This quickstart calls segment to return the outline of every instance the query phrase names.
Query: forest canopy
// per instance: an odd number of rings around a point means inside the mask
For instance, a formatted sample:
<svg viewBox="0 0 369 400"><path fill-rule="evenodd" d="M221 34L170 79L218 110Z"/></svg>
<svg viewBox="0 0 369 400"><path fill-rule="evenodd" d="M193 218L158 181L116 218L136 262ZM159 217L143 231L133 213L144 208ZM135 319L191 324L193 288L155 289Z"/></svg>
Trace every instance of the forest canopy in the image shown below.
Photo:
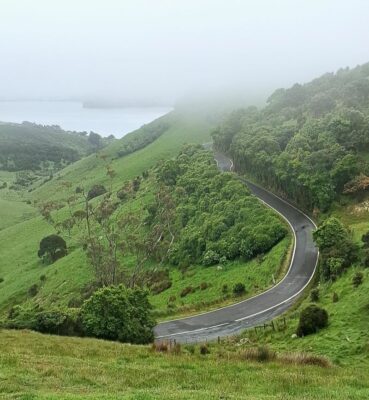
<svg viewBox="0 0 369 400"><path fill-rule="evenodd" d="M369 173L369 167L363 154L369 150L369 63L352 69L341 69L335 74L329 73L304 85L296 84L289 89L278 89L270 96L264 109L260 110L254 107L238 110L230 114L216 129L212 134L215 147L231 156L237 171L250 174L259 181L289 198L309 210L318 209L324 211L328 209L335 198L345 191L352 193L352 188L363 186L355 184L358 180L364 181Z"/></svg>

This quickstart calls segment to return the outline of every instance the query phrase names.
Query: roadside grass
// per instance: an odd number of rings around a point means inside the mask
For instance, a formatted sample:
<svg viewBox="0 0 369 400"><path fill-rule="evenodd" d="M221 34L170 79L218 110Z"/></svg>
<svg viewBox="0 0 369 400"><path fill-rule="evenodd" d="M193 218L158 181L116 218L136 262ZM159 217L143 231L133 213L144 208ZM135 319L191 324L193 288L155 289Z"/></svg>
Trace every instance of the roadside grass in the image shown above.
<svg viewBox="0 0 369 400"><path fill-rule="evenodd" d="M0 396L5 399L199 399L314 399L325 400L367 399L369 395L369 377L366 370L358 368L344 368L335 366L326 368L283 359L260 362L250 360L239 350L227 351L218 345L209 345L209 354L201 356L199 346L185 346L172 353L156 352L149 346L137 346L84 338L66 338L23 331L12 331L2 330L0 334Z"/></svg>
<svg viewBox="0 0 369 400"><path fill-rule="evenodd" d="M289 235L265 255L247 262L238 261L230 262L223 266L214 266L210 267L200 266L192 266L183 273L177 268L171 268L170 275L173 284L169 289L157 295L151 295L150 300L159 318L169 316L189 315L202 310L207 310L240 301L267 289L274 284L273 277L275 282L284 276L285 271L284 264L289 262L288 250L291 244L291 236ZM239 297L235 297L232 291L235 284L240 282L246 285L246 295ZM181 298L181 291L187 287L191 287L194 291ZM168 302L171 297L176 297L174 301ZM168 309L168 303L172 303L172 307ZM222 290L225 284L228 290Z"/></svg>
<svg viewBox="0 0 369 400"><path fill-rule="evenodd" d="M271 328L245 331L241 336L241 344L247 338L246 345L267 345L277 351L306 351L327 356L337 365L364 365L369 369L369 339L368 335L369 327L369 270L357 267L353 267L334 283L319 284L320 298L316 304L326 309L329 315L329 326L315 334L300 338L291 337L296 331L300 311L310 303L309 295L304 299L298 308L286 314L287 328L274 332ZM364 283L355 289L352 284L352 277L358 269L364 273ZM333 303L333 293L337 293L338 299L337 303ZM278 325L283 326L283 322Z"/></svg>

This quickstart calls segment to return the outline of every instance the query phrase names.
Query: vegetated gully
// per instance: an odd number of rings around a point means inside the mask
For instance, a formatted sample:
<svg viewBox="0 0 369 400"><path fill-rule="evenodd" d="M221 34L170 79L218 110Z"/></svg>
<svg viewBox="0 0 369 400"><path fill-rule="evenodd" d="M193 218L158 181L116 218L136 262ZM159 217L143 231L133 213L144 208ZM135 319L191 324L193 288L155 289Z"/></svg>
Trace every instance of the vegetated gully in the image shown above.
<svg viewBox="0 0 369 400"><path fill-rule="evenodd" d="M220 308L212 311L160 323L155 328L155 337L157 341L173 340L184 343L211 341L221 337L237 334L242 330L256 326L271 320L284 312L296 301L313 277L318 261L319 253L313 241L312 232L316 227L313 221L301 211L281 198L262 188L246 180L242 180L254 195L261 201L282 216L288 223L294 236L294 246L288 271L283 279L270 289L260 294L235 304ZM232 161L227 157L219 153L214 156L221 171L230 171L233 165Z"/></svg>

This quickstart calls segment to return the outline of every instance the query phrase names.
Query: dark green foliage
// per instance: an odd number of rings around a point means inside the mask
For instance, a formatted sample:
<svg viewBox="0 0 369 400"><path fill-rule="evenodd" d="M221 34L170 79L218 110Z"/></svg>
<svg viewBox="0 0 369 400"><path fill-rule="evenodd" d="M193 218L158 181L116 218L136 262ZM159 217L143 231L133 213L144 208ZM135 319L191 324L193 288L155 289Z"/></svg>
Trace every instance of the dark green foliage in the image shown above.
<svg viewBox="0 0 369 400"><path fill-rule="evenodd" d="M84 333L79 314L79 309L68 308L70 309L57 309L39 312L37 313L36 318L36 324L34 330L44 333L55 334L69 336L83 336Z"/></svg>
<svg viewBox="0 0 369 400"><path fill-rule="evenodd" d="M43 238L40 243L40 246L38 252L38 257L46 257L50 262L54 262L59 259L63 257L67 254L67 247L66 243L63 238L57 235L53 234Z"/></svg>
<svg viewBox="0 0 369 400"><path fill-rule="evenodd" d="M105 287L98 290L84 303L81 309L82 324L87 335L99 338L124 342L139 343L147 343L153 341L153 329L155 322L151 315L151 306L148 300L146 292L138 289L126 289L123 285L117 286Z"/></svg>
<svg viewBox="0 0 369 400"><path fill-rule="evenodd" d="M196 146L186 146L175 160L170 160L158 166L156 171L159 182L169 186L176 204L176 222L177 232L176 239L169 253L169 261L175 265L202 263L206 267L238 258L250 259L268 251L286 235L287 230L278 217L261 205L250 193L246 186L230 173L222 173L218 170L212 154ZM146 222L150 225L157 212L154 204L147 207L148 215Z"/></svg>
<svg viewBox="0 0 369 400"><path fill-rule="evenodd" d="M339 301L339 297L337 293L335 292L334 291L332 298L332 302L335 303Z"/></svg>
<svg viewBox="0 0 369 400"><path fill-rule="evenodd" d="M20 124L0 124L0 169L9 171L36 170L57 170L73 162L90 153L94 150L86 137L77 133L63 131L59 126L44 126L26 122Z"/></svg>
<svg viewBox="0 0 369 400"><path fill-rule="evenodd" d="M107 191L106 189L103 185L99 184L95 184L89 191L87 195L87 199L90 200L94 198L102 195L106 193Z"/></svg>
<svg viewBox="0 0 369 400"><path fill-rule="evenodd" d="M363 283L363 279L364 277L363 273L359 271L360 272L356 272L354 276L353 275L352 283L354 287L355 289Z"/></svg>
<svg viewBox="0 0 369 400"><path fill-rule="evenodd" d="M329 217L313 234L314 239L318 246L321 253L322 278L326 280L330 279L334 280L338 276L357 259L358 249L351 237L350 233L338 219L334 217Z"/></svg>
<svg viewBox="0 0 369 400"><path fill-rule="evenodd" d="M233 288L233 291L234 295L239 296L243 295L246 291L245 285L242 283L236 283Z"/></svg>
<svg viewBox="0 0 369 400"><path fill-rule="evenodd" d="M362 239L361 239L364 245L364 247L367 247L365 248L369 247L369 231L367 232L363 235L362 234Z"/></svg>
<svg viewBox="0 0 369 400"><path fill-rule="evenodd" d="M4 282L4 278L2 277L0 277L0 283Z"/></svg>
<svg viewBox="0 0 369 400"><path fill-rule="evenodd" d="M310 298L312 302L318 302L319 300L320 295L319 290L318 288L315 288L311 290L310 294Z"/></svg>
<svg viewBox="0 0 369 400"><path fill-rule="evenodd" d="M200 348L199 348L201 356L202 355L206 355L210 353L210 350L207 344L200 344Z"/></svg>
<svg viewBox="0 0 369 400"><path fill-rule="evenodd" d="M11 308L5 323L5 327L16 329L29 329L44 333L72 336L82 336L84 334L79 315L79 309L51 309L46 311L37 306L24 304L23 306L17 305Z"/></svg>
<svg viewBox="0 0 369 400"><path fill-rule="evenodd" d="M342 193L346 185L361 172L366 173L369 169L367 163L360 159L360 152L369 150L369 95L368 84L369 73L368 64L349 70L341 70L334 74L326 74L305 85L295 85L289 89L279 89L272 94L268 100L268 105L260 112L254 107L234 112L213 132L213 139L216 148L231 155L236 171L250 173L259 181L286 196L298 204L311 210L316 209L327 210L335 198Z"/></svg>
<svg viewBox="0 0 369 400"><path fill-rule="evenodd" d="M328 325L328 315L327 311L313 304L302 310L300 317L299 322L296 333L299 337L304 336L314 333Z"/></svg>
<svg viewBox="0 0 369 400"><path fill-rule="evenodd" d="M226 285L225 283L222 287L222 292L223 294L227 294L229 290L227 283Z"/></svg>
<svg viewBox="0 0 369 400"><path fill-rule="evenodd" d="M28 295L29 297L33 297L36 296L39 290L39 286L37 284L33 284L28 290Z"/></svg>
<svg viewBox="0 0 369 400"><path fill-rule="evenodd" d="M200 285L200 290L207 290L205 289L209 288L210 285L206 282L202 282Z"/></svg>

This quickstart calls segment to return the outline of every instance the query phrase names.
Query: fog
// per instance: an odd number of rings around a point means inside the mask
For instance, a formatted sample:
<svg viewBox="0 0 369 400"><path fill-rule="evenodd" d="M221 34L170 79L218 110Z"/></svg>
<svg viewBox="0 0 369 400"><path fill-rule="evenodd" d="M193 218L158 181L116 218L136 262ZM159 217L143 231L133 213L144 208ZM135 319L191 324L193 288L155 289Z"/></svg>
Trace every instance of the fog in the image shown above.
<svg viewBox="0 0 369 400"><path fill-rule="evenodd" d="M275 88L309 80L328 71L334 71L341 67L352 66L369 61L369 0L253 0L31 0L0 0L1 23L0 28L0 98L5 99L35 99L124 100L171 104L184 96L233 90L254 93L267 93Z"/></svg>

